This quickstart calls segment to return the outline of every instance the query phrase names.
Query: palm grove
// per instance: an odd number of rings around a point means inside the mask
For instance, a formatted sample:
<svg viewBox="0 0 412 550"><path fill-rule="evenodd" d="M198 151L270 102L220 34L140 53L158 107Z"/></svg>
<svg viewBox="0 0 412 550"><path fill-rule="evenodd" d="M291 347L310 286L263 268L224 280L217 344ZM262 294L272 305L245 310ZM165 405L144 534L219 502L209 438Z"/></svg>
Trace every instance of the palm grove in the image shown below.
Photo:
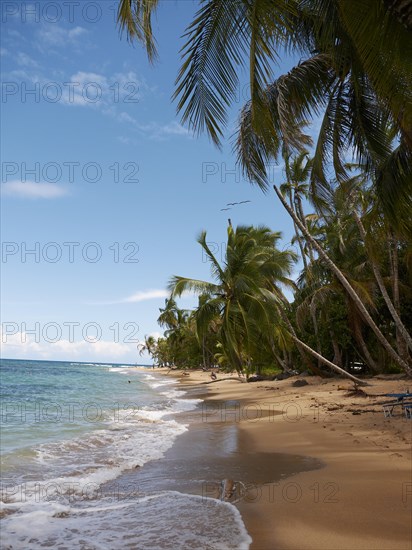
<svg viewBox="0 0 412 550"><path fill-rule="evenodd" d="M166 329L164 337L156 341L148 337L144 346L160 364L193 367L218 364L230 370L253 372L275 367L284 371L298 366L318 373L333 369L349 377L348 366L356 360L366 364L371 373L395 370L412 376L412 265L412 0L203 0L183 39L181 68L177 76L174 97L183 122L196 132L206 132L217 146L221 144L237 89L239 69L246 68L250 77L250 100L241 108L234 146L239 164L250 181L269 192L267 167L272 161L285 163L285 180L274 186L275 193L293 220L297 245L303 267L297 282L289 278L297 256L290 250L278 250L280 234L267 227L228 227L226 257L220 264L208 246L205 231L198 240L210 262L212 279L209 283L175 275L170 282L170 294L158 322ZM145 45L150 61L155 61L157 52L150 19L158 7L158 0L120 0L118 16L120 28ZM276 61L289 52L300 55L300 63L284 75L275 78ZM188 289L199 295L198 307L193 311L180 310L175 300ZM314 119L320 120L318 134L313 140L308 133Z"/></svg>

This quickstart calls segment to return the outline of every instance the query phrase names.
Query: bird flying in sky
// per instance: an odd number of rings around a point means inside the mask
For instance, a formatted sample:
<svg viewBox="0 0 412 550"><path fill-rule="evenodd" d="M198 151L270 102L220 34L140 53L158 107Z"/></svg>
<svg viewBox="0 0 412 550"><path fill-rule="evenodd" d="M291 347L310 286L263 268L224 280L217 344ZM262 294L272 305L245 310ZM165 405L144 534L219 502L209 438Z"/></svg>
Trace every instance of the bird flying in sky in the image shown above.
<svg viewBox="0 0 412 550"><path fill-rule="evenodd" d="M228 203L227 204L226 206L231 206L247 203L252 202L249 200L244 200L244 201Z"/></svg>

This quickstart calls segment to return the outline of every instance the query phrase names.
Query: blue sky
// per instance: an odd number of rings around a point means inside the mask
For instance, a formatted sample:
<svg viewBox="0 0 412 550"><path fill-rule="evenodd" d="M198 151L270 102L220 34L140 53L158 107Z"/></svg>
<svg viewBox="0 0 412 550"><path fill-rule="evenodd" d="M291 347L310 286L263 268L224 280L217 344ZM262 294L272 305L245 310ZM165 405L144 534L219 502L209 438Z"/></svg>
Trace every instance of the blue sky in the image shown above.
<svg viewBox="0 0 412 550"><path fill-rule="evenodd" d="M147 334L160 334L156 320L165 298L167 281L173 274L209 279L209 268L195 239L204 228L218 256L223 252L228 214L234 224L265 224L283 233L285 247L292 234L292 224L272 192L266 195L243 179L236 165L230 137L234 130L237 114L246 97L246 76L242 74L239 97L230 114L231 122L222 152L216 149L205 136L194 137L181 125L171 98L180 60L181 35L197 8L197 1L162 1L153 25L158 42L159 61L151 67L143 50L119 38L114 13L116 2L98 2L68 3L38 2L32 4L3 1L1 57L2 79L2 181L1 186L2 236L2 357L121 362L140 362L135 345ZM282 169L274 166L270 172L274 182L283 182ZM223 212L226 203L244 200L252 201ZM181 299L181 307L191 307L196 301L192 296ZM279 75L288 69L293 60L288 60L279 67Z"/></svg>

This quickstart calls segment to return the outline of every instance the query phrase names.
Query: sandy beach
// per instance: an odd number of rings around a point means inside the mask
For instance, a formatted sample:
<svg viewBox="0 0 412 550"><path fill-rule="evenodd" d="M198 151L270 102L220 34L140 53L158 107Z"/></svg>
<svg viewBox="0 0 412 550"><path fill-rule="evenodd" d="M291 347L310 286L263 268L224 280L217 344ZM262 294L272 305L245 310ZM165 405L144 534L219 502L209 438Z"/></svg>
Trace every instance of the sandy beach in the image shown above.
<svg viewBox="0 0 412 550"><path fill-rule="evenodd" d="M190 471L209 471L201 490L205 496L218 496L224 484L229 502L235 503L253 540L250 550L334 550L410 550L412 546L412 485L411 444L412 422L406 419L399 407L395 417L384 418L381 403L388 400L383 394L406 391L409 381L390 377L372 378L361 395L353 394L353 384L342 379L304 378L309 383L301 388L292 385L300 376L285 380L244 383L234 380L219 380L227 376L219 373L217 382L210 383L210 373L192 371L186 376L177 370L168 374L178 380L190 395L194 392L205 400L198 415L192 417L190 430L180 438L165 458L173 469L171 487L190 492L199 492L199 488L190 488ZM142 468L142 474L153 479L153 470ZM220 486L216 481L207 483L208 479L221 480ZM179 463L182 470L179 478ZM155 369L159 373L167 370Z"/></svg>

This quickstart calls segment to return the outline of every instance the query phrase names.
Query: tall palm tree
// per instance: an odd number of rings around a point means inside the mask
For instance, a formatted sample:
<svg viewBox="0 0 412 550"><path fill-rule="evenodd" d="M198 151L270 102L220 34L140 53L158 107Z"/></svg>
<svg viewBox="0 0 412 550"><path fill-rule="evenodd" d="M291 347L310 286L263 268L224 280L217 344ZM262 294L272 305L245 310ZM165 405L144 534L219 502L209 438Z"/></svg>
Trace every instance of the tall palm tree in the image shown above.
<svg viewBox="0 0 412 550"><path fill-rule="evenodd" d="M158 318L158 322L161 327L167 327L164 334L167 340L172 355L173 363L177 362L179 357L182 358L182 355L185 355L184 351L185 345L185 338L190 330L190 319L189 312L178 307L176 302L173 297L165 299L165 308L159 308L160 314Z"/></svg>
<svg viewBox="0 0 412 550"><path fill-rule="evenodd" d="M274 322L276 314L273 302L277 300L276 296L268 290L269 286L277 286L281 284L290 284L289 275L295 256L291 251L279 251L276 246L281 234L272 232L266 227L248 227L240 226L234 229L229 225L225 264L221 266L208 246L206 240L206 232L202 232L198 240L210 262L212 273L216 281L215 283L174 276L169 285L172 292L172 297L181 295L186 290L194 291L202 296L196 314L199 330L217 316L221 318L220 339L233 368L241 372L244 365L252 360L252 354L258 337L263 338L267 327Z"/></svg>
<svg viewBox="0 0 412 550"><path fill-rule="evenodd" d="M357 176L347 183L351 184L355 183L355 188L353 193L347 193L349 199L348 201L351 212L357 226L367 254L369 265L370 263L375 278L382 296L396 326L397 333L406 344L412 353L412 337L409 333L402 320L399 313L399 294L398 287L396 280L397 274L394 272L392 273L395 285L393 302L389 294L375 253L376 246L373 245L373 241L376 237L376 230L367 233L356 204L356 199L353 197L355 192L362 192L361 186L363 182L361 177ZM398 307L396 307L394 301L397 301ZM388 231L384 224L383 229ZM396 246L394 252L396 257ZM395 266L397 260L395 258ZM404 356L407 357L407 352Z"/></svg>
<svg viewBox="0 0 412 550"><path fill-rule="evenodd" d="M207 244L205 231L201 234L198 240L210 262L212 273L216 282L210 282L175 276L171 279L169 286L173 297L181 295L186 290L192 291L204 297L197 312L198 321L207 320L217 315L222 319L219 337L224 351L224 360L239 372L252 365L258 346L265 346L272 351L274 361L280 364L277 345L292 341L299 347L312 355L337 372L359 383L362 382L316 352L299 339L290 323L284 310L286 301L280 288L281 284L290 285L289 273L293 262L296 258L292 251L280 251L275 247L280 235L264 227L257 228L240 226L235 230L229 225L225 263L221 266Z"/></svg>
<svg viewBox="0 0 412 550"><path fill-rule="evenodd" d="M312 161L308 156L308 152L304 151L292 159L286 155L285 162L285 173L287 181L280 186L280 190L284 196L288 195L290 206L294 209L296 214L307 228L306 218L304 214L302 202L302 196L307 199L308 195L308 186L307 182L311 172ZM306 253L308 253L309 259L313 261L312 247L306 248L296 224L294 224L295 233L295 237L301 252L301 257L306 271L307 265Z"/></svg>
<svg viewBox="0 0 412 550"><path fill-rule="evenodd" d="M156 340L154 336L150 335L149 336L145 335L144 339L144 343L139 343L137 346L139 353L140 357L141 356L146 352L153 358L154 358L156 350Z"/></svg>
<svg viewBox="0 0 412 550"><path fill-rule="evenodd" d="M394 362L398 365L410 376L412 376L412 368L395 350L372 318L368 310L360 297L348 279L339 267L335 264L326 251L309 232L285 200L278 188L274 184L274 189L281 202L302 233L312 245L324 263L332 272L345 290L350 298L353 302L364 320L370 327L379 341L385 349Z"/></svg>

